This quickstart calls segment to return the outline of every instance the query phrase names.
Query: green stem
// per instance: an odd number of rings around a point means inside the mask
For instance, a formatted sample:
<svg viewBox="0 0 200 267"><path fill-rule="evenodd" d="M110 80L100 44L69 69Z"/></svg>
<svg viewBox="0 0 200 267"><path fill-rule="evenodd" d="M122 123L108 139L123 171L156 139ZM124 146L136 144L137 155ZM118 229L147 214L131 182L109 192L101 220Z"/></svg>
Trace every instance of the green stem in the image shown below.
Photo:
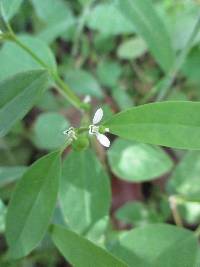
<svg viewBox="0 0 200 267"><path fill-rule="evenodd" d="M160 91L157 97L157 100L160 101L164 99L167 96L168 92L176 77L186 58L190 51L193 45L194 40L199 30L200 24L200 17L198 17L198 19L190 36L184 48L181 52L179 56L176 61L174 66L167 76L163 87Z"/></svg>
<svg viewBox="0 0 200 267"><path fill-rule="evenodd" d="M36 55L33 51L17 38L10 25L7 22L7 26L9 33L9 34L7 39L14 42L25 51L38 63L49 72L50 75L54 80L57 86L56 87L56 88L72 105L78 109L82 110L83 109L87 109L86 105L84 105L81 101L65 82L61 79L56 71L51 69L43 60Z"/></svg>
<svg viewBox="0 0 200 267"><path fill-rule="evenodd" d="M159 92L157 97L156 100L159 101L163 100L167 95L179 71L184 62L192 47L193 43L194 40L199 30L200 24L200 17L199 17L189 38L187 42L187 43L175 62L174 66L172 68L166 76L159 81L157 85L152 87L148 94L141 100L140 104L142 104L146 103L149 99L155 95L155 93Z"/></svg>
<svg viewBox="0 0 200 267"><path fill-rule="evenodd" d="M175 196L170 196L169 198L169 202L173 217L174 221L175 222L177 226L182 227L183 227L183 223L177 207L177 201Z"/></svg>

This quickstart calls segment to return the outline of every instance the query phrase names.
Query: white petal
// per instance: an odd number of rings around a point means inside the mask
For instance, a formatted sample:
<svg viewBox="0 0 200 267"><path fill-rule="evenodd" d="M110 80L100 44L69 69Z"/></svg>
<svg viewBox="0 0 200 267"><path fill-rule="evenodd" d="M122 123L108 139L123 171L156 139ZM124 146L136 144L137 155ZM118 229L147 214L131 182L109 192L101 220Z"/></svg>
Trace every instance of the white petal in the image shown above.
<svg viewBox="0 0 200 267"><path fill-rule="evenodd" d="M108 147L110 146L110 140L103 134L98 133L96 136L98 140L103 146Z"/></svg>
<svg viewBox="0 0 200 267"><path fill-rule="evenodd" d="M100 122L103 116L103 111L100 107L96 112L93 119L93 124L96 124Z"/></svg>

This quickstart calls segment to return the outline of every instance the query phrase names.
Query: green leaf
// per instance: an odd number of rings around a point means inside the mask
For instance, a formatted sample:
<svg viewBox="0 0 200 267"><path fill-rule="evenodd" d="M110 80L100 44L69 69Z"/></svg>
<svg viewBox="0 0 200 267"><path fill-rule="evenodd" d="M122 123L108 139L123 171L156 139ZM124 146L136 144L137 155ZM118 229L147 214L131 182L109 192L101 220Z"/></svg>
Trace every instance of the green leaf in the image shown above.
<svg viewBox="0 0 200 267"><path fill-rule="evenodd" d="M57 1L51 0L42 0L44 1L36 0L31 0L37 14L40 19L47 23L53 25L51 24L57 23L61 21L67 20L68 17L73 16L69 7L66 3L66 1L60 0L55 0Z"/></svg>
<svg viewBox="0 0 200 267"><path fill-rule="evenodd" d="M11 76L20 72L31 70L40 69L44 68L37 62L25 51L16 44L14 43L6 42L0 51L0 70L1 68L0 76L0 80L6 79L6 78ZM56 62L54 56L49 48L44 42L39 39L38 38L26 35L22 35L24 36L19 36L20 41L21 41L35 53L38 57L42 59L43 62L53 70L56 70ZM20 63L19 65L19 61L20 59Z"/></svg>
<svg viewBox="0 0 200 267"><path fill-rule="evenodd" d="M49 90L48 89L38 101L36 104L39 109L46 111L56 111L62 106L66 108L66 106L67 106L64 98L62 98L62 96L55 97L54 91Z"/></svg>
<svg viewBox="0 0 200 267"><path fill-rule="evenodd" d="M184 64L183 65L182 69L182 73L186 76L188 80L194 81L198 83L200 80L200 47L198 46L194 48L193 49L189 54L186 59Z"/></svg>
<svg viewBox="0 0 200 267"><path fill-rule="evenodd" d="M199 177L200 167L200 152L198 151L190 151L192 152L188 152L176 167L173 172L168 182L167 186L169 191L173 194L178 194L189 200L200 201L200 181Z"/></svg>
<svg viewBox="0 0 200 267"><path fill-rule="evenodd" d="M109 180L105 172L100 164L96 158L95 154L89 150L79 152L71 152L68 157L64 160L63 165L62 176L60 190L60 196L61 208L66 222L71 229L80 233L90 230L91 227L103 217L108 215L110 204L110 187Z"/></svg>
<svg viewBox="0 0 200 267"><path fill-rule="evenodd" d="M111 133L115 134L123 138L137 141L147 143L183 149L200 149L200 119L199 115L200 111L200 102L184 101L168 101L165 102L151 103L126 110L113 116L111 119L105 122L104 126L109 128Z"/></svg>
<svg viewBox="0 0 200 267"><path fill-rule="evenodd" d="M120 109L121 110L131 107L135 104L134 103L133 98L132 100L129 94L128 94L126 90L121 87L120 87L117 86L112 89L112 96L115 101Z"/></svg>
<svg viewBox="0 0 200 267"><path fill-rule="evenodd" d="M87 267L91 266L102 267L128 267L127 265L113 256L105 250L97 246L88 240L69 230L63 227L54 225L52 231L52 237L53 241L61 253L66 259L68 261L74 266L79 267Z"/></svg>
<svg viewBox="0 0 200 267"><path fill-rule="evenodd" d="M49 80L47 71L41 70L33 71L23 72L9 78L0 82L0 92L1 96L0 101L0 137L4 136L18 120L22 119L25 115L33 106L35 104L46 88Z"/></svg>
<svg viewBox="0 0 200 267"><path fill-rule="evenodd" d="M135 37L130 39L123 41L118 48L117 53L118 57L122 59L136 59L140 57L145 53L147 52L147 48L146 44L143 39L142 39L138 37L136 39Z"/></svg>
<svg viewBox="0 0 200 267"><path fill-rule="evenodd" d="M167 72L171 69L174 63L175 58L175 54L173 50L170 38L168 33L163 22L156 12L150 0L133 0L135 1L129 0L118 0L118 7L119 11L123 14L126 19L129 19L136 31L146 42L152 54L163 70Z"/></svg>
<svg viewBox="0 0 200 267"><path fill-rule="evenodd" d="M8 255L12 258L19 258L27 255L35 248L42 239L49 225L56 203L60 173L60 152L54 152L41 158L32 165L29 168L17 185L12 198L9 204L6 225L6 237L9 247L9 251Z"/></svg>
<svg viewBox="0 0 200 267"><path fill-rule="evenodd" d="M141 202L135 201L133 202L129 202L124 205L117 210L115 214L117 219L129 224L131 224L135 226L143 226L152 223L156 223L164 221L162 215L157 212L156 209L150 206L148 206Z"/></svg>
<svg viewBox="0 0 200 267"><path fill-rule="evenodd" d="M103 246L104 246L105 241L107 232L106 232L108 228L109 224L109 213L107 216L103 217L92 226L85 236L88 239L98 245Z"/></svg>
<svg viewBox="0 0 200 267"><path fill-rule="evenodd" d="M198 202L188 202L185 200L183 201L180 202L180 203L177 201L178 206L177 207L181 217L188 225L198 225L200 221L200 203Z"/></svg>
<svg viewBox="0 0 200 267"><path fill-rule="evenodd" d="M7 167L0 167L0 187L2 187L20 178L24 173L27 169L25 166L16 166L12 167L11 166Z"/></svg>
<svg viewBox="0 0 200 267"><path fill-rule="evenodd" d="M66 140L66 136L62 132L67 129L69 125L68 121L66 120L64 116L55 112L46 112L48 113L44 113L39 116L38 117L34 125L34 135L33 140L36 145L40 148L45 149L54 149L58 148L62 146Z"/></svg>
<svg viewBox="0 0 200 267"><path fill-rule="evenodd" d="M98 98L102 98L103 96L101 89L98 83L91 73L88 72L84 70L74 69L75 70L71 70L67 71L66 76L65 74L65 79L68 85L76 92L82 95L84 95L88 94L92 96L94 96Z"/></svg>
<svg viewBox="0 0 200 267"><path fill-rule="evenodd" d="M113 173L122 179L122 180L138 182L154 179L168 172L172 168L173 164L171 160L167 155L162 149L158 147L154 147L150 145L138 143L120 139L117 139L112 145L108 152L108 156L109 164Z"/></svg>
<svg viewBox="0 0 200 267"><path fill-rule="evenodd" d="M175 15L173 12L168 14L170 15L168 22L168 27L170 28L171 36L172 34L173 45L176 50L180 50L184 48L186 45L191 35L199 16L200 8L199 4L194 2L187 2L189 3L185 3L185 7L183 8L177 9ZM199 43L200 39L200 31L196 36L193 41L193 46Z"/></svg>
<svg viewBox="0 0 200 267"><path fill-rule="evenodd" d="M42 0L44 1L36 0L32 0L33 5L38 16L45 24L44 28L40 31L39 30L38 37L39 37L43 40L48 43L50 43L55 39L60 36L64 35L75 23L75 19L71 11L70 6L66 4L66 1L59 0L53 1L55 0Z"/></svg>
<svg viewBox="0 0 200 267"><path fill-rule="evenodd" d="M103 3L95 6L91 11L88 17L87 21L87 25L90 29L95 30L97 30L102 33L108 35L116 35L124 33L134 33L135 31L130 21L125 17L121 15L120 11L119 11L114 3Z"/></svg>
<svg viewBox="0 0 200 267"><path fill-rule="evenodd" d="M155 224L157 225L152 225L134 229L124 234L120 235L118 242L112 247L112 252L123 260L127 263L129 267L169 267L173 266L180 267L186 266L195 267L195 264L198 251L198 242L193 233L187 230L179 228L174 226L161 224Z"/></svg>
<svg viewBox="0 0 200 267"><path fill-rule="evenodd" d="M114 61L107 61L103 60L102 62L101 60L97 67L97 75L102 85L110 87L115 86L118 84L118 81L122 72L122 70L121 65Z"/></svg>
<svg viewBox="0 0 200 267"><path fill-rule="evenodd" d="M1 13L2 17L6 20L10 20L17 12L20 6L23 1L24 0L0 0L1 9Z"/></svg>
<svg viewBox="0 0 200 267"><path fill-rule="evenodd" d="M61 37L65 39L68 39L72 34L73 36L73 32L76 26L76 22L74 18L72 17L68 17L68 19L63 21L58 22L54 24L53 25L49 24L37 34L38 38L39 38L43 41L49 44L53 42L56 38Z"/></svg>

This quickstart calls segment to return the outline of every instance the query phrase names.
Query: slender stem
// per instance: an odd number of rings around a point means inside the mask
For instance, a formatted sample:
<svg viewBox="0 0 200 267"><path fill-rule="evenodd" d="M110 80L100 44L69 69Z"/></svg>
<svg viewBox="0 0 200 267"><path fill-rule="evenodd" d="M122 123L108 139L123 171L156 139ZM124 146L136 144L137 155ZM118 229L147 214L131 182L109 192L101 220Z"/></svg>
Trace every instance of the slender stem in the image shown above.
<svg viewBox="0 0 200 267"><path fill-rule="evenodd" d="M52 71L52 75L57 85L58 85L57 90L67 98L69 102L77 108L80 109L84 108L84 105L80 100L73 92L67 84L61 79L57 73L53 72Z"/></svg>
<svg viewBox="0 0 200 267"><path fill-rule="evenodd" d="M75 34L74 43L73 47L72 48L72 56L77 56L79 47L79 42L81 38L85 23L86 19L90 9L91 2L88 3L90 4L87 4L84 8L82 13L79 19L78 24L77 30Z"/></svg>
<svg viewBox="0 0 200 267"><path fill-rule="evenodd" d="M182 227L183 227L183 223L177 207L177 203L176 198L175 196L170 196L169 198L169 202L172 213L174 219L174 223L175 222L177 226Z"/></svg>
<svg viewBox="0 0 200 267"><path fill-rule="evenodd" d="M27 46L22 42L17 37L13 31L8 22L7 25L6 23L9 33L9 35L7 39L14 42L25 51L38 63L49 72L50 75L54 80L57 86L56 87L56 88L72 105L81 110L87 108L70 88L59 76L57 72L49 67L44 61L40 58Z"/></svg>
<svg viewBox="0 0 200 267"><path fill-rule="evenodd" d="M157 99L158 101L163 100L166 96L170 88L174 81L174 80L178 73L185 60L191 49L193 45L193 42L199 30L200 24L200 16L199 16L197 21L191 34L184 48L181 52L179 56L176 61L174 66L167 76L166 79L165 83L162 89L159 93L157 97Z"/></svg>

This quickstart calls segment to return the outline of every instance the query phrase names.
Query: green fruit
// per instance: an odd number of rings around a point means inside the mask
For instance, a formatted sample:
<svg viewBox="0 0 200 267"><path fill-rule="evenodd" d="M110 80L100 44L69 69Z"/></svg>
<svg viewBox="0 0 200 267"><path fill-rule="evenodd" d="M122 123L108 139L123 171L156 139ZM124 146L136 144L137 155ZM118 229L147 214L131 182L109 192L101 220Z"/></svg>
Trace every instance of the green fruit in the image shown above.
<svg viewBox="0 0 200 267"><path fill-rule="evenodd" d="M81 151L86 149L89 145L89 141L87 137L85 136L79 136L77 140L75 140L72 144L73 149L76 151Z"/></svg>

